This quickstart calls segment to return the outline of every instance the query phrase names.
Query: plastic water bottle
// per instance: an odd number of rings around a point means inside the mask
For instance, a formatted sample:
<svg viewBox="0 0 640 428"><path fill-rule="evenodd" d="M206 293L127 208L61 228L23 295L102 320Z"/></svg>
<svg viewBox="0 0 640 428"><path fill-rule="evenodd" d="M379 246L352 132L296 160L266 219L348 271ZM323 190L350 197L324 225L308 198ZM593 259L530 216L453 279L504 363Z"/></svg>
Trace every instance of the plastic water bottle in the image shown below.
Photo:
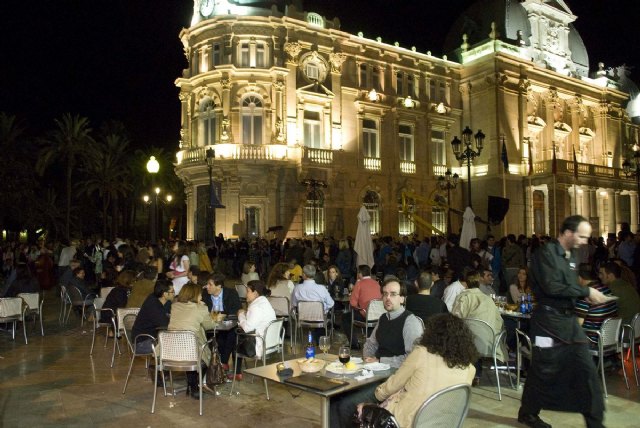
<svg viewBox="0 0 640 428"><path fill-rule="evenodd" d="M315 356L315 346L313 342L313 338L311 332L309 332L308 337L308 341L305 352L305 355L307 359L314 358Z"/></svg>
<svg viewBox="0 0 640 428"><path fill-rule="evenodd" d="M521 313L525 314L527 311L527 306L524 295L521 295L520 310Z"/></svg>

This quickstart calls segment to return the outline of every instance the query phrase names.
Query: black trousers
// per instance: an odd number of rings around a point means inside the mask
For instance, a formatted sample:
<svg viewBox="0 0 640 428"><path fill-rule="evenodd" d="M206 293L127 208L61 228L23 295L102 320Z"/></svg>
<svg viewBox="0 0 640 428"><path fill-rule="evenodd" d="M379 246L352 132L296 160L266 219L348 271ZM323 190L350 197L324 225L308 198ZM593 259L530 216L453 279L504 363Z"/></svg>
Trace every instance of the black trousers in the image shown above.
<svg viewBox="0 0 640 428"><path fill-rule="evenodd" d="M588 344L584 343L561 344L550 348L534 347L532 361L522 396L521 413L537 415L543 409L583 413L588 428L599 428L603 427L604 402L603 395L595 364L588 350Z"/></svg>

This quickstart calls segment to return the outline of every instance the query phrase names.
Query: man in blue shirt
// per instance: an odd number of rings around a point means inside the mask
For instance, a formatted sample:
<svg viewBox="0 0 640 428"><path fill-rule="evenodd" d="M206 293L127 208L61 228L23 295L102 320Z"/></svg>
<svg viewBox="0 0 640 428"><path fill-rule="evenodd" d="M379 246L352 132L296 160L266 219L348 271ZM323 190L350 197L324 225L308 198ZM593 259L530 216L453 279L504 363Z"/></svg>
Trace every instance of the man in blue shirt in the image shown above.
<svg viewBox="0 0 640 428"><path fill-rule="evenodd" d="M324 314L326 314L334 307L334 302L325 286L317 284L314 280L316 273L316 267L312 265L305 265L303 268L303 282L295 286L292 296L292 307L297 308L298 302L303 301L318 301L323 303ZM319 328L311 331L314 339L317 344L318 337L324 333L324 329Z"/></svg>

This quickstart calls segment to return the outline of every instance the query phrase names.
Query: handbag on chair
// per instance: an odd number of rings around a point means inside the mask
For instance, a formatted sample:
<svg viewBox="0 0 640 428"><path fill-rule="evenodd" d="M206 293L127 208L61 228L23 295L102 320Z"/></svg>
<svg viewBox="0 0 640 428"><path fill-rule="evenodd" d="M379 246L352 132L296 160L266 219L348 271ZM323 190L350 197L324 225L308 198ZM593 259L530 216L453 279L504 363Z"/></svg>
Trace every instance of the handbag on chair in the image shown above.
<svg viewBox="0 0 640 428"><path fill-rule="evenodd" d="M221 362L221 359L216 342L214 340L213 344L214 344L211 352L211 356L210 363L207 370L206 375L206 380L207 386L211 387L222 384L226 382L226 375L225 370Z"/></svg>
<svg viewBox="0 0 640 428"><path fill-rule="evenodd" d="M361 428L399 428L399 425L393 414L386 409L375 404L365 404L362 408L362 412L359 416L357 410L356 411L353 416L353 426Z"/></svg>

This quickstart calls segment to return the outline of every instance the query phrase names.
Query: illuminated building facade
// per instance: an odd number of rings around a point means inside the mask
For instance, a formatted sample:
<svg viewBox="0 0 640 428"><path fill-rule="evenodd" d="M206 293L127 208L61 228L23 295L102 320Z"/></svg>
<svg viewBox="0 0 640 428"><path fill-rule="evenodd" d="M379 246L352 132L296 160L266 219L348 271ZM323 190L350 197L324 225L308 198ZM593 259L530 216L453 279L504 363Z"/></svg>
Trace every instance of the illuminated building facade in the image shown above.
<svg viewBox="0 0 640 428"><path fill-rule="evenodd" d="M623 221L638 226L638 203L636 181L626 178L621 165L638 146L638 130L630 113L628 81L623 69L597 71L590 79L586 49L572 24L576 18L563 1L496 2L498 8L472 6L451 30L447 47L454 54L440 58L408 48L340 31L340 22L278 2L195 0L193 22L180 35L190 65L176 81L181 93L181 138L175 170L184 183L187 197L187 239L205 239L209 190L206 149L215 149L214 186L225 209L217 209L215 230L229 237L265 236L270 227L282 226L281 236L355 236L358 210L364 204L371 216L372 233L395 236L419 231L401 210L402 191L433 198L439 177L449 168L467 181L467 168L456 160L450 142L467 126L485 133L484 149L471 165L472 203L475 213L486 219L489 194L509 199L510 209L496 233L553 234L561 218L578 212L591 220L597 235L618 231ZM447 213L436 207L420 205L409 208L441 230L446 230ZM450 206L463 210L466 203L465 185L451 193ZM504 169L503 140L508 159L508 172ZM453 216L453 229L457 231L462 219ZM490 26L474 25L470 15Z"/></svg>

